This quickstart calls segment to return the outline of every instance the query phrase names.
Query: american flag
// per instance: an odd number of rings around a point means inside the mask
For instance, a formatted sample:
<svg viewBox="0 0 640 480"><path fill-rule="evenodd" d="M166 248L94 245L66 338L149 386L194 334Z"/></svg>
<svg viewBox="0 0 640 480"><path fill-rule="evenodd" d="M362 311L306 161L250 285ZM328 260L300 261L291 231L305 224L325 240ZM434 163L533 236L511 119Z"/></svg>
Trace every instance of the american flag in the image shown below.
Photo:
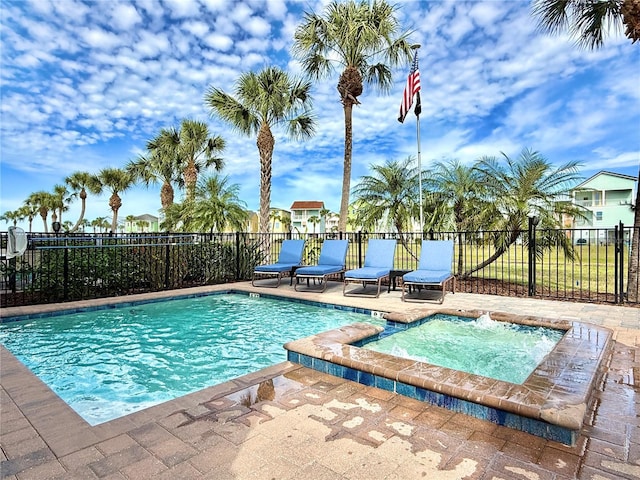
<svg viewBox="0 0 640 480"><path fill-rule="evenodd" d="M417 52L416 50L411 70L408 76L406 85L403 94L398 120L402 124L413 102L413 99L416 94L418 95L418 102L416 106L416 115L419 115L420 99L419 93L421 88L420 81L420 76L418 66L418 61Z"/></svg>

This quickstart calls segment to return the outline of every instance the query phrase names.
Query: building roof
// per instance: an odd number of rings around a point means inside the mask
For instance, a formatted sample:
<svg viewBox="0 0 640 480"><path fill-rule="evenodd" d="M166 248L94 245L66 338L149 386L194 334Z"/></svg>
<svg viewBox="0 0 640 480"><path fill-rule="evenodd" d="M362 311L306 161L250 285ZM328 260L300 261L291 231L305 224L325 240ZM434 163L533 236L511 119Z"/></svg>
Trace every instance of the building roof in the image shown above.
<svg viewBox="0 0 640 480"><path fill-rule="evenodd" d="M144 215L134 216L135 220L149 221L152 222L158 221L158 217L148 214L142 214Z"/></svg>
<svg viewBox="0 0 640 480"><path fill-rule="evenodd" d="M601 175L606 175L624 179L633 181L637 181L638 177L603 170L595 174L576 186L571 189L576 190L587 184L597 177Z"/></svg>
<svg viewBox="0 0 640 480"><path fill-rule="evenodd" d="M324 202L320 201L294 201L291 207L290 206L291 210L296 210L317 209L324 209Z"/></svg>

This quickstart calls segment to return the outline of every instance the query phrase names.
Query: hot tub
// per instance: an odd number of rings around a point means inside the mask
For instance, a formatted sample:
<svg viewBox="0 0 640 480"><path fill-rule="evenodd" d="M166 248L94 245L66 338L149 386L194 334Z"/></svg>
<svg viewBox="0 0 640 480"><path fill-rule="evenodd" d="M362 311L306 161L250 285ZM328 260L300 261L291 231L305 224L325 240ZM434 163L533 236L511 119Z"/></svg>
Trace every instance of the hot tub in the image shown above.
<svg viewBox="0 0 640 480"><path fill-rule="evenodd" d="M458 412L574 446L586 413L591 406L592 392L601 375L600 364L610 353L612 332L605 328L584 323L492 312L490 317L496 321L561 330L565 332L552 350L547 354L522 383L518 384L432 364L411 358L404 358L363 348L363 344L380 338L389 328L402 330L423 322L432 315L441 314L478 318L483 312L440 309L385 314L387 328L366 324L354 324L295 341L286 344L288 360L313 369L371 386L381 388Z"/></svg>

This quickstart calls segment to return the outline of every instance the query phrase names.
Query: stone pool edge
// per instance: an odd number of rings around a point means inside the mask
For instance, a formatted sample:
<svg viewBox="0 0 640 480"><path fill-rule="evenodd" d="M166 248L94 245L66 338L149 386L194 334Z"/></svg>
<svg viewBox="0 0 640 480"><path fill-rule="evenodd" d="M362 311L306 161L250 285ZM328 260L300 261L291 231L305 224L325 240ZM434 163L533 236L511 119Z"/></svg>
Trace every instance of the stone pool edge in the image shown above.
<svg viewBox="0 0 640 480"><path fill-rule="evenodd" d="M522 316L498 312L489 312L493 320L565 330L565 335L525 381L520 385L510 383L360 348L352 344L379 334L383 328L368 324L353 324L287 343L285 347L289 361L320 371L365 384L388 390L453 410L570 445L574 443L581 428L586 414L591 407L593 387L602 380L601 366L611 352L613 332L609 329L585 323L532 316ZM444 308L419 308L400 312L390 312L384 315L386 320L400 324L409 324L436 313L450 314L475 318L485 313L477 310L455 310Z"/></svg>

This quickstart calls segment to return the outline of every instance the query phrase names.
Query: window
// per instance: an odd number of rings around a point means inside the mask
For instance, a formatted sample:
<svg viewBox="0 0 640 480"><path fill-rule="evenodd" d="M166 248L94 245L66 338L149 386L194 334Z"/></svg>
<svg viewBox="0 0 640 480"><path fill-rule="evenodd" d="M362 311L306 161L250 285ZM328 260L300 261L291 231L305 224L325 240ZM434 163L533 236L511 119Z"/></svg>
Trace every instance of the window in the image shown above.
<svg viewBox="0 0 640 480"><path fill-rule="evenodd" d="M602 221L603 217L602 211L597 211L595 212L596 216L596 220L598 221Z"/></svg>

